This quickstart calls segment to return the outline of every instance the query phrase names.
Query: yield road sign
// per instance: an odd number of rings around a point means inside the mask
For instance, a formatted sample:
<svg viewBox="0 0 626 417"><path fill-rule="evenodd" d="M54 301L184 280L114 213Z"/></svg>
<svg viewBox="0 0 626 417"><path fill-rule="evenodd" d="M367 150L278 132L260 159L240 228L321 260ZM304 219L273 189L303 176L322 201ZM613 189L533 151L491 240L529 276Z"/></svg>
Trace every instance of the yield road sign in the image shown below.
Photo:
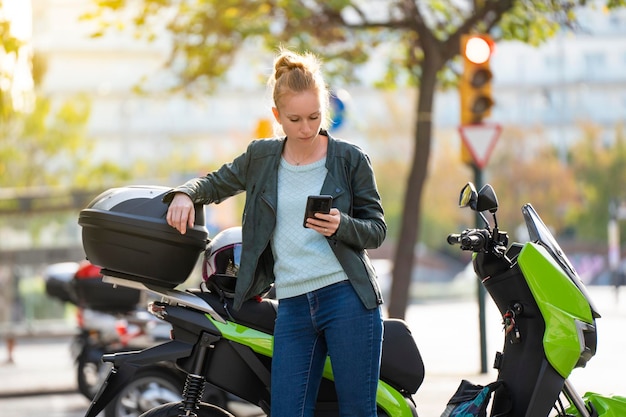
<svg viewBox="0 0 626 417"><path fill-rule="evenodd" d="M486 165L503 128L498 124L473 124L471 125L464 125L459 127L460 136L464 145L469 152L474 162L479 168L483 169Z"/></svg>

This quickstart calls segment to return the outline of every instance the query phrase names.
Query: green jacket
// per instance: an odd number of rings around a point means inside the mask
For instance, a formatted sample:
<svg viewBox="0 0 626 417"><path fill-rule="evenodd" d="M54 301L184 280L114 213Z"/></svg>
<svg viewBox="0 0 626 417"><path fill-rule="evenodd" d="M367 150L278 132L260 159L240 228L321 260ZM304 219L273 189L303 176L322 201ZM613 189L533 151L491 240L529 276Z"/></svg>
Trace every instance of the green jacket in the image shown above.
<svg viewBox="0 0 626 417"><path fill-rule="evenodd" d="M286 138L253 140L245 152L229 163L203 177L193 179L172 190L163 199L168 203L176 192L185 192L198 204L218 203L243 191L247 192L242 222L242 252L240 268L238 272L234 307L238 309L244 301L267 290L274 281L274 263L270 241L276 222L277 192L277 172ZM341 221L335 234L327 240L349 279L366 308L373 309L383 302L375 271L365 250L379 247L386 236L387 228L381 203L369 157L359 147L329 136L326 164L328 172L320 193L333 196L333 206L341 212Z"/></svg>

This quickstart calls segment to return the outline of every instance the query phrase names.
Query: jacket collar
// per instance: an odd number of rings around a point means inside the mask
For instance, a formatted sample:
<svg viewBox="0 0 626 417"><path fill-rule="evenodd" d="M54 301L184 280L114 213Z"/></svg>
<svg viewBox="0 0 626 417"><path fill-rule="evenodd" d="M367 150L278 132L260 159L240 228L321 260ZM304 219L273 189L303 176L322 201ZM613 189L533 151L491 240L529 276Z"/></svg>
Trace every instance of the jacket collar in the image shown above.
<svg viewBox="0 0 626 417"><path fill-rule="evenodd" d="M335 197L346 191L341 186L341 182L336 180L335 178L338 173L336 171L335 161L337 153L337 140L326 131L323 128L319 133L328 136L328 143L325 167L326 166L328 173L324 182L320 193L331 195ZM276 152L271 163L272 163L277 172L282 156L287 137L285 136L280 139L280 146L276 146ZM270 199L275 206L277 199L277 178L276 176L274 182L271 187L265 189L266 197Z"/></svg>

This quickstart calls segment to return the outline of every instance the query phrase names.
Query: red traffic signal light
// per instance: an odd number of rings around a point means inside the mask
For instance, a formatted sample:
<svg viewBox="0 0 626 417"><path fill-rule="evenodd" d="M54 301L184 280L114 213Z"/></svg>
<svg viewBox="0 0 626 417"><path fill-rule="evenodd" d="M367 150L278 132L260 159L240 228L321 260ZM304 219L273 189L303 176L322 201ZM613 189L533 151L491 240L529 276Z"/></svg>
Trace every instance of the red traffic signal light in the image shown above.
<svg viewBox="0 0 626 417"><path fill-rule="evenodd" d="M459 87L461 118L461 125L475 124L481 123L484 118L490 115L491 109L494 104L491 91L491 81L493 76L490 67L490 61L494 47L494 43L488 35L463 35L461 39L461 53L463 61L463 72L460 81Z"/></svg>

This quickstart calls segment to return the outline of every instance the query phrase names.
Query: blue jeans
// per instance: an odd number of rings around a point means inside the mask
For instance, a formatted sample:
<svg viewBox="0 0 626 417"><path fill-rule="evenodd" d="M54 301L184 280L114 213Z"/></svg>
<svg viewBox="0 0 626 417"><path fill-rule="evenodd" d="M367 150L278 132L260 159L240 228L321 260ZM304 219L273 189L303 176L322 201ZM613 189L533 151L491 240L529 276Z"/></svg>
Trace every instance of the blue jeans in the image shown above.
<svg viewBox="0 0 626 417"><path fill-rule="evenodd" d="M380 307L369 311L365 308L349 282L345 281L299 296L280 300L275 327L271 382L271 417L313 417L326 356L330 355L341 417L376 417L376 392L379 375L383 328Z"/></svg>

